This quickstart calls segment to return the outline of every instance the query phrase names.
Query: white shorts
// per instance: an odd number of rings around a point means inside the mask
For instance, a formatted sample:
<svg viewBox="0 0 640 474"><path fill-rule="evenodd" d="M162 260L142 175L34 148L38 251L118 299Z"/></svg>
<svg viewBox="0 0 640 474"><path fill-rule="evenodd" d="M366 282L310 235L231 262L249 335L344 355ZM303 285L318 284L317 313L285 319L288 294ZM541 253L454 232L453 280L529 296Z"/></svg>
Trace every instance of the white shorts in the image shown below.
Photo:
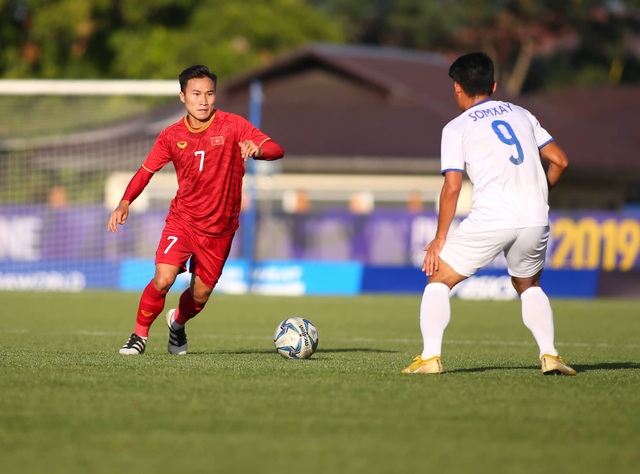
<svg viewBox="0 0 640 474"><path fill-rule="evenodd" d="M448 264L459 274L468 277L474 274L480 269L492 262L503 251L506 258L509 274L514 277L526 278L534 276L544 267L549 236L549 226L532 227L512 229L486 230L476 228L465 219L452 233L448 238L440 254L440 258Z"/></svg>

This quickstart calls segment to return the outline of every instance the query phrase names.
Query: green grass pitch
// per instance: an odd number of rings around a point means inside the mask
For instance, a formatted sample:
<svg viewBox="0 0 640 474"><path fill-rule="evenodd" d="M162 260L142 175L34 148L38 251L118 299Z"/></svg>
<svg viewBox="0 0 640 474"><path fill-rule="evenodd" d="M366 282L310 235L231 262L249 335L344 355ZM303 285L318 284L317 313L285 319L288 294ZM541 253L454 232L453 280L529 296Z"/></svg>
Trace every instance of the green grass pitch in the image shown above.
<svg viewBox="0 0 640 474"><path fill-rule="evenodd" d="M190 353L185 357L166 354L166 330L162 315L153 326L145 355L124 357L116 352L132 331L139 294L90 292L76 294L0 292L0 472L7 473L313 473L636 473L640 471L640 308L638 300L554 301L557 346L566 361L580 371L576 377L545 377L540 372L536 345L521 320L519 302L452 301L452 321L445 335L443 361L446 373L438 376L403 375L399 372L421 351L418 317L419 296L303 297L299 298L215 295L201 315L187 326ZM317 326L320 335L319 350L307 361L283 360L275 351L271 337L278 323L287 316L305 316ZM178 295L171 292L166 308L176 305Z"/></svg>

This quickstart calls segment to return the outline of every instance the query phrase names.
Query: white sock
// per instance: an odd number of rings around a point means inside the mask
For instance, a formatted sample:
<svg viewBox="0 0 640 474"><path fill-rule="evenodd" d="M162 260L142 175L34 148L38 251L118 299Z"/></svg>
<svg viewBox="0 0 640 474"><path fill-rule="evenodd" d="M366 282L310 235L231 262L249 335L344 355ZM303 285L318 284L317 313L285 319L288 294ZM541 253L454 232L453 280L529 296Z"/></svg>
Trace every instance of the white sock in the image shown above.
<svg viewBox="0 0 640 474"><path fill-rule="evenodd" d="M420 309L420 324L423 340L423 351L421 356L423 360L436 356L440 356L442 351L442 344L444 332L449 323L451 311L450 312L449 287L442 283L430 283L425 288L422 299Z"/></svg>
<svg viewBox="0 0 640 474"><path fill-rule="evenodd" d="M541 287L531 287L521 294L522 314L523 321L525 325L532 333L539 347L540 357L545 354L558 356L558 352L554 345L554 325L552 309L548 298Z"/></svg>

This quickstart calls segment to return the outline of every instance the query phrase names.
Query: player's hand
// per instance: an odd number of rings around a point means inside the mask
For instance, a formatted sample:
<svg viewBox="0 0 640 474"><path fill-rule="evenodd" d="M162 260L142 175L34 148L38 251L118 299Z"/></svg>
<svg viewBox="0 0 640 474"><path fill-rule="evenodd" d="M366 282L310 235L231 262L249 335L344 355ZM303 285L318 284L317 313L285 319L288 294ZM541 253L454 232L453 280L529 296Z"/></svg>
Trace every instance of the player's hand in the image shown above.
<svg viewBox="0 0 640 474"><path fill-rule="evenodd" d="M436 238L430 242L424 249L426 252L423 263L422 270L429 276L433 275L439 268L439 256L442 249L444 245L446 240L441 238Z"/></svg>
<svg viewBox="0 0 640 474"><path fill-rule="evenodd" d="M110 217L108 224L108 231L115 233L119 232L117 225L124 225L127 219L129 212L129 201L121 201L117 208L113 211Z"/></svg>
<svg viewBox="0 0 640 474"><path fill-rule="evenodd" d="M238 143L241 151L241 155L244 161L251 157L256 158L262 157L262 152L260 148L251 140L247 140Z"/></svg>

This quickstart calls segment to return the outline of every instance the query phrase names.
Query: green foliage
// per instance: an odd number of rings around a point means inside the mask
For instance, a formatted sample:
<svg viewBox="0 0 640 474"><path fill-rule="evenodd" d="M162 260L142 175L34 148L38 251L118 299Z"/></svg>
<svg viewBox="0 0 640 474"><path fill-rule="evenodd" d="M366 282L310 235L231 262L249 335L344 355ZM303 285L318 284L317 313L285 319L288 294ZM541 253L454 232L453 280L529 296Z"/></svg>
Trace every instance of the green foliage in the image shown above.
<svg viewBox="0 0 640 474"><path fill-rule="evenodd" d="M216 2L201 2L196 5L185 26L178 29L169 29L159 24L153 25L149 29L129 28L113 35L112 44L117 52L114 62L114 71L126 77L175 77L185 66L193 64L206 64L222 77L237 73L262 64L276 56L310 41L339 41L341 37L340 31L329 23L326 17L297 0L272 0L266 1L252 0L239 3L222 1Z"/></svg>
<svg viewBox="0 0 640 474"><path fill-rule="evenodd" d="M20 16L6 4L7 19L0 20L1 36L8 46L0 57L0 76L7 77L77 78L115 77L120 78L174 78L187 66L197 63L207 63L222 76L239 73L264 62L285 51L309 42L323 41L334 42L342 40L342 32L324 14L310 7L302 0L247 0L242 2L177 0L154 0L147 2L132 0L113 2L105 0L35 0L23 4Z"/></svg>
<svg viewBox="0 0 640 474"><path fill-rule="evenodd" d="M366 3L355 0L310 0L310 3L326 12L333 18L338 19L347 33L350 42L372 44L437 51L442 51L451 46L456 30L466 19L466 13L469 7L465 2L446 0L435 0L419 2L412 0L382 0Z"/></svg>
<svg viewBox="0 0 640 474"><path fill-rule="evenodd" d="M246 0L239 2L220 0L120 0L13 0L0 3L0 78L175 78L184 67L197 63L207 64L222 77L236 75L264 64L298 46L314 42L369 44L442 52L448 54L481 49L492 55L499 66L499 80L512 92L550 87L561 82L547 62L557 54L572 60L574 70L586 69L573 80L562 76L564 85L640 82L640 62L633 46L638 40L640 28L640 1L630 0L613 2L605 0L538 1L524 0L380 0L365 2L358 0ZM533 77L531 70L547 72L545 78Z"/></svg>
<svg viewBox="0 0 640 474"><path fill-rule="evenodd" d="M602 0L542 1L520 0L434 0L418 2L413 0L380 0L363 5L359 0L308 0L313 4L341 22L350 42L393 46L443 52L455 55L476 50L484 50L494 58L498 67L498 79L507 90L517 95L526 84L530 89L552 87L560 81L553 68L545 66L548 59L560 54L573 61L574 72L585 68L584 75L579 71L575 78L562 76L563 86L578 85L588 82L592 85L623 82L640 82L640 75L637 71L640 59L633 51L633 44L638 41L640 28L640 4L637 0L614 2ZM530 68L547 73L544 78L531 77ZM622 71L618 74L609 74L613 64Z"/></svg>
<svg viewBox="0 0 640 474"><path fill-rule="evenodd" d="M446 373L439 376L402 375L400 371L421 348L417 316L419 296L367 296L346 298L237 296L215 295L203 312L188 325L190 355L173 357L166 353L166 329L160 319L152 327L146 355L125 357L116 353L133 328L139 294L86 291L78 294L2 292L4 323L0 359L3 385L0 403L1 472L68 473L69 469L97 474L119 472L134 466L143 473L195 472L280 473L289 463L308 473L489 472L636 473L639 465L637 438L640 420L637 301L554 301L558 348L579 373L576 377L543 377L540 372L535 344L520 319L518 302L452 301L452 319L444 343ZM290 315L306 316L320 329L319 351L308 361L283 360L275 352L271 337L278 322ZM180 294L171 292L166 306L175 305Z"/></svg>

